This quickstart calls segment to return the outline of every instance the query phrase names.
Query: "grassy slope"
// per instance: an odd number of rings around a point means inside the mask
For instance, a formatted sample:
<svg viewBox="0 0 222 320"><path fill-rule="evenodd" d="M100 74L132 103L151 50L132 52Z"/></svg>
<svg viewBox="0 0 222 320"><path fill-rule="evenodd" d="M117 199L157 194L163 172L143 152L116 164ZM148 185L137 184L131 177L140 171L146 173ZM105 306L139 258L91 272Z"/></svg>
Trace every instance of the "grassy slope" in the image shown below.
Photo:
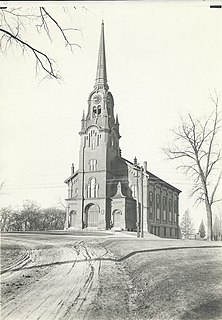
<svg viewBox="0 0 222 320"><path fill-rule="evenodd" d="M207 319L222 319L222 268L221 264L222 260L221 248L215 248L202 248L171 250L162 251L137 253L121 261L126 268L132 281L134 289L134 303L135 307L130 317L136 319L198 319L202 320ZM171 241L123 240L119 239L118 242L114 242L106 243L110 250L114 252L119 257L124 257L133 252L137 252L142 250L176 246L197 246L207 245L207 242L189 241L180 241L182 240Z"/></svg>

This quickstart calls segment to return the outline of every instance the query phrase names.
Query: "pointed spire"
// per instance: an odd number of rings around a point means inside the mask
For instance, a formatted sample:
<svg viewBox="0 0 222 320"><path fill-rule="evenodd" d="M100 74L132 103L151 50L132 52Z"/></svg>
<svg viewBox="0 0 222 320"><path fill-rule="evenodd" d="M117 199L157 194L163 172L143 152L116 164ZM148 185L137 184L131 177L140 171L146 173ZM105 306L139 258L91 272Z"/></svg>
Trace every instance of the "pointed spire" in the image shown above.
<svg viewBox="0 0 222 320"><path fill-rule="evenodd" d="M100 41L98 57L97 70L96 77L95 88L101 87L102 86L106 88L104 89L108 89L107 79L106 64L105 46L104 31L104 23L102 19L101 30Z"/></svg>

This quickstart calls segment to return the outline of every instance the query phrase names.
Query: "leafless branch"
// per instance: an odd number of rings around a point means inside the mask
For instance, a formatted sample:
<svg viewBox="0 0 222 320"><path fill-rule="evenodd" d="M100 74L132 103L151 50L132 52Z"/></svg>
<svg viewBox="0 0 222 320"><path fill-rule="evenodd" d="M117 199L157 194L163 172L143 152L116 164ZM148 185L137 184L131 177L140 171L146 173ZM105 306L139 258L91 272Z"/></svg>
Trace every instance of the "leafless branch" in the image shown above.
<svg viewBox="0 0 222 320"><path fill-rule="evenodd" d="M15 35L4 29L0 28L0 32L2 32L9 37L10 41L12 39L18 43L24 46L23 48L27 48L30 49L34 56L35 56L37 65L40 65L42 69L46 71L49 75L57 79L59 78L58 74L55 73L53 66L52 59L51 59L44 53L35 48L28 43L18 38L18 35Z"/></svg>
<svg viewBox="0 0 222 320"><path fill-rule="evenodd" d="M52 42L51 32L54 25L60 33L65 41L65 46L68 46L72 52L74 46L80 49L80 45L76 43L71 42L67 34L68 32L73 31L77 31L81 32L81 30L76 28L69 27L64 29L57 20L44 7L37 8L31 9L25 9L21 7L16 8L4 8L0 9L0 35L0 48L3 53L7 51L11 47L12 49L13 44L17 44L23 52L31 52L36 60L36 73L37 75L39 70L44 70L48 76L56 79L60 78L56 70L56 66L55 62L45 51L38 48L34 45L32 45L30 41L26 40L24 35L30 33L30 26L35 26L38 33L42 30L45 32L49 40ZM50 20L54 24L52 25L48 24Z"/></svg>

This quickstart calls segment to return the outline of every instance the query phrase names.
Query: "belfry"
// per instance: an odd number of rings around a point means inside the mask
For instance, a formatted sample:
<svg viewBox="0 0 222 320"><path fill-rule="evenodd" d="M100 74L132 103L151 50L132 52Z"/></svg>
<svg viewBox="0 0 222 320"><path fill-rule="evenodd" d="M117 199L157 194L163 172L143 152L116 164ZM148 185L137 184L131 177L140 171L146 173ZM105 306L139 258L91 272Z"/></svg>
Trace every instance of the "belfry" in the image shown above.
<svg viewBox="0 0 222 320"><path fill-rule="evenodd" d="M144 230L163 237L178 238L178 203L180 190L174 187L147 171L147 166L145 161L143 168L138 165L136 160L132 163L122 157L119 145L120 136L118 116L114 114L114 100L108 86L107 77L104 29L104 25L102 21L96 76L94 88L88 98L88 113L82 115L80 135L81 139L79 153L79 169L75 170L73 164L71 168L71 175L65 182L68 186L68 192L65 228L77 229L104 230L109 229L134 231L142 226Z"/></svg>

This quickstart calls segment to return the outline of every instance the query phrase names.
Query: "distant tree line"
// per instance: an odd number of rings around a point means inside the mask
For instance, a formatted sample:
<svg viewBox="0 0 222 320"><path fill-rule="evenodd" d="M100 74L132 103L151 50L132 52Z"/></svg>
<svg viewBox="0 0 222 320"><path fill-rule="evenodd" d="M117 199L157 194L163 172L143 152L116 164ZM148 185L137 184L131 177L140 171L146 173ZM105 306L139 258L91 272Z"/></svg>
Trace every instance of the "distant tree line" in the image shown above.
<svg viewBox="0 0 222 320"><path fill-rule="evenodd" d="M0 211L0 226L2 232L13 231L32 231L55 230L60 230L64 229L65 215L65 210L55 207L41 208L35 201L25 200L21 209L14 209L11 207L3 207Z"/></svg>

